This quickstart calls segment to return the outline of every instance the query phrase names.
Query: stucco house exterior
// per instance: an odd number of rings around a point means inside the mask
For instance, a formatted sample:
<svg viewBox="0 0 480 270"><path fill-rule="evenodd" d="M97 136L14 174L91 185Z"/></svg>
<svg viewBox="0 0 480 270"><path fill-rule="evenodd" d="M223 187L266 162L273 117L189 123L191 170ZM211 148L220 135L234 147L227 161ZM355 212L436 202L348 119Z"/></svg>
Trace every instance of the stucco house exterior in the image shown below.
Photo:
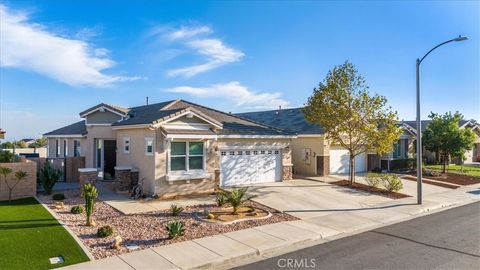
<svg viewBox="0 0 480 270"><path fill-rule="evenodd" d="M316 175L341 174L349 172L349 154L347 150L338 145L332 145L325 139L325 135L321 126L310 123L305 119L300 107L299 108L283 109L264 111L241 113L236 115L261 123L282 129L297 135L292 141L292 157L294 168L294 173L301 175ZM369 171L375 168L380 168L383 170L389 170L394 169L399 161L415 157L415 142L416 134L415 121L401 121L398 125L402 128L403 132L398 141L394 144L392 152L381 156L373 153L365 153L356 157L355 164L355 172L361 172ZM471 128L477 135L474 148L466 153L467 158L466 163L480 161L480 126L474 121L463 120L459 123L462 128ZM432 162L435 158L434 154L424 150L424 158ZM422 123L422 133L430 121L424 120Z"/></svg>
<svg viewBox="0 0 480 270"><path fill-rule="evenodd" d="M117 180L124 170L138 171L139 178L143 183L144 192L151 195L156 194L163 197L211 192L217 184L223 186L247 185L255 183L287 180L292 178L291 142L296 136L289 132L234 115L182 100L175 100L129 108L125 108L102 103L92 107L80 113L83 120L44 134L48 139L48 157L57 158L72 156L85 156L85 167L96 169L98 179L109 180Z"/></svg>

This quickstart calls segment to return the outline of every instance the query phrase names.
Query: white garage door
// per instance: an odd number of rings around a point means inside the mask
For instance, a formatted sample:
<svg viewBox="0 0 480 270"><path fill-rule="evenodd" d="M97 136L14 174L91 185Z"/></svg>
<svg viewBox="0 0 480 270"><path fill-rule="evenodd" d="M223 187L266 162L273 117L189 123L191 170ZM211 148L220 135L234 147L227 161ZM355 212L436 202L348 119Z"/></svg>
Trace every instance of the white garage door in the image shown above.
<svg viewBox="0 0 480 270"><path fill-rule="evenodd" d="M235 150L222 150L220 158L220 173L221 185L223 186L246 185L256 183L260 183L280 181L281 179L281 152L278 150L271 149Z"/></svg>
<svg viewBox="0 0 480 270"><path fill-rule="evenodd" d="M330 149L330 174L344 174L349 173L349 154L348 150L342 149ZM366 154L362 154L355 157L355 172L362 172L367 171Z"/></svg>

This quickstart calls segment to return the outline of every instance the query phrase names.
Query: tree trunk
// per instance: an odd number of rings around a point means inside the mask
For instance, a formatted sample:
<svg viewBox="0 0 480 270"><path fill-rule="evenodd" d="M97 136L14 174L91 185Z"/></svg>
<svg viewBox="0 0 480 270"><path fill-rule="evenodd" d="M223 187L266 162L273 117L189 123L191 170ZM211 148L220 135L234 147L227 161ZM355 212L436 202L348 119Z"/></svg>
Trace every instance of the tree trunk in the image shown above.
<svg viewBox="0 0 480 270"><path fill-rule="evenodd" d="M12 190L14 189L9 189L9 204L11 202Z"/></svg>
<svg viewBox="0 0 480 270"><path fill-rule="evenodd" d="M354 157L352 153L350 153L349 166L349 178L350 184L352 187L354 180Z"/></svg>
<svg viewBox="0 0 480 270"><path fill-rule="evenodd" d="M447 156L445 155L443 155L443 166L442 173L445 174L446 172L446 162Z"/></svg>

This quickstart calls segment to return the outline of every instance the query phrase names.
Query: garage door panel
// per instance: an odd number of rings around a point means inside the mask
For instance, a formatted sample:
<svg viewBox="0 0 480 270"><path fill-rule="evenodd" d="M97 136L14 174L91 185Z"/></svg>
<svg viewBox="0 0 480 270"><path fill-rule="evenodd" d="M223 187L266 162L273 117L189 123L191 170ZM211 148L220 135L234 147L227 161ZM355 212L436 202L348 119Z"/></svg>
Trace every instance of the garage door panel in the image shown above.
<svg viewBox="0 0 480 270"><path fill-rule="evenodd" d="M232 156L231 151L222 151L220 162L220 167L221 171L220 174L222 186L245 185L257 183L261 183L279 181L281 178L281 164L280 153L277 151L273 151L257 150L235 151Z"/></svg>
<svg viewBox="0 0 480 270"><path fill-rule="evenodd" d="M349 151L345 149L330 149L330 174L344 174L349 173ZM355 172L362 172L366 171L366 154L362 154L355 157Z"/></svg>

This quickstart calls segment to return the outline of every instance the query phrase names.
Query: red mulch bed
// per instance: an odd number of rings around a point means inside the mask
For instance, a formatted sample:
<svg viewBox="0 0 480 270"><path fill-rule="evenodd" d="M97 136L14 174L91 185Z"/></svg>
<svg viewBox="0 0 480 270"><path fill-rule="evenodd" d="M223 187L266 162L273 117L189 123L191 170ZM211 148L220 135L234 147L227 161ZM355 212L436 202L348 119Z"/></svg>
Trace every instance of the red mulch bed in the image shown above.
<svg viewBox="0 0 480 270"><path fill-rule="evenodd" d="M446 183L442 183L431 181L424 179L422 179L422 182L425 183L442 187L446 188L455 189L459 187L459 186L450 185ZM411 181L417 181L417 178L413 176L408 175L401 178ZM428 178L432 178L433 179L432 177L428 177Z"/></svg>
<svg viewBox="0 0 480 270"><path fill-rule="evenodd" d="M446 173L445 175L437 176L428 176L424 175L423 177L430 179L444 182L451 183L464 186L465 185L469 185L476 184L480 183L480 177L478 177L466 175L451 173ZM416 173L413 175L416 176Z"/></svg>
<svg viewBox="0 0 480 270"><path fill-rule="evenodd" d="M403 198L412 197L410 196L405 194L394 192L390 192L386 190L369 186L364 184L358 183L353 183L353 186L350 186L350 181L346 180L342 180L338 181L329 183L335 185L349 188L367 192L377 195L379 195L387 197L393 199L399 199Z"/></svg>

